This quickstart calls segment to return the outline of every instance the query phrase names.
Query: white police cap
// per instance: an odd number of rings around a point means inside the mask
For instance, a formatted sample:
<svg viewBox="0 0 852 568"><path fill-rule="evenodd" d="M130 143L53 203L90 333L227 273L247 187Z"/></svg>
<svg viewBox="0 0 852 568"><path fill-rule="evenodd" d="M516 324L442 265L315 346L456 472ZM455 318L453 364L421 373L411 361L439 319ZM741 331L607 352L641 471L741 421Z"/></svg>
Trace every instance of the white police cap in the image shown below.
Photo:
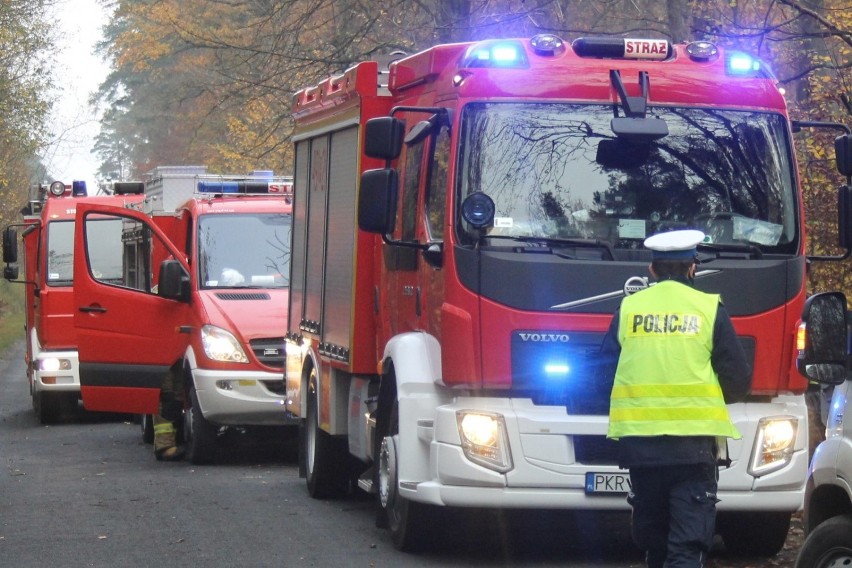
<svg viewBox="0 0 852 568"><path fill-rule="evenodd" d="M651 249L653 258L668 259L691 259L696 253L696 246L705 239L705 234L698 230L676 230L657 234L647 238L644 242L645 247Z"/></svg>

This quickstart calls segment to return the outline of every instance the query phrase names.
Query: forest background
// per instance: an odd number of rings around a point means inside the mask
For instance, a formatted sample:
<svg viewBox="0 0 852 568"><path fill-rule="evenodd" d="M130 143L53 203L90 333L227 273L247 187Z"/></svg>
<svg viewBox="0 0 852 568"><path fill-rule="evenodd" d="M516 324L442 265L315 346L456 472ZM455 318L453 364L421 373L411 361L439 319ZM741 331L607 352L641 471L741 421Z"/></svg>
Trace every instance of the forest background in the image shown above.
<svg viewBox="0 0 852 568"><path fill-rule="evenodd" d="M90 103L101 111L100 130L94 150L101 161L98 173L103 181L137 179L159 164L206 164L211 172L239 172L266 168L285 175L292 169L290 105L293 92L362 61L397 52L412 53L435 44L489 38L526 37L547 31L569 40L590 35L668 38L675 42L706 40L755 54L770 65L785 91L792 118L852 124L852 0L193 0L103 0L103 8L111 14L99 48L112 69ZM52 139L48 122L51 109L62 95L62 86L51 82L51 65L60 41L57 24L47 17L52 0L3 0L0 4L0 224L16 222L30 186L74 174L47 171L40 158L62 140ZM837 188L844 180L835 172L832 137L814 136L811 131L796 135L807 219L809 255L836 255ZM1 282L0 293L0 345L22 335L21 287ZM839 289L852 296L850 262L816 263L811 266L808 286L812 292Z"/></svg>

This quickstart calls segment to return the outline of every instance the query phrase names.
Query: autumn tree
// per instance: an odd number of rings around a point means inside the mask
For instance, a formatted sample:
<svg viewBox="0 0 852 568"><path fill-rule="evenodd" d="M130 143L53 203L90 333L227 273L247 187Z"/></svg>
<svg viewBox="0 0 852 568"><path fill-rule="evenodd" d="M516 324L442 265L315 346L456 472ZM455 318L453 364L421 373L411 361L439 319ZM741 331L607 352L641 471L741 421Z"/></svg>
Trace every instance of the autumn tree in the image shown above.
<svg viewBox="0 0 852 568"><path fill-rule="evenodd" d="M48 114L51 108L49 86L49 62L52 51L51 32L46 16L47 2L40 0L12 0L0 3L0 214L5 222L16 220L18 211L26 197L29 184L40 181L45 173L38 159L39 152L44 149L49 139L46 127Z"/></svg>

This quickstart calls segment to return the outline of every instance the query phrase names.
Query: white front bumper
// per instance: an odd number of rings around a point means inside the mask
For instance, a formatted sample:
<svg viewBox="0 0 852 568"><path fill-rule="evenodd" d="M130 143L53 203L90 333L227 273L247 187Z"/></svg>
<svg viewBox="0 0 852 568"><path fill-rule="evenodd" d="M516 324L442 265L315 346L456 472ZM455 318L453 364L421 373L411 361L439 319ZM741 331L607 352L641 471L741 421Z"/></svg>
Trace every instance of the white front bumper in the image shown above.
<svg viewBox="0 0 852 568"><path fill-rule="evenodd" d="M614 510L628 509L624 494L586 494L586 473L624 473L615 466L611 454L597 462L580 463L577 457L579 440L600 440L607 434L608 416L578 415L570 416L564 407L536 406L529 399L461 398L432 410L433 419L425 418L428 408L428 398L414 396L401 399L400 416L422 416L414 428L401 426L400 490L402 495L415 501L447 506ZM733 463L730 468L720 470L719 510L762 511L797 511L802 507L807 469L807 425L805 413L799 411L797 396L781 402L731 406L731 416L744 438L728 442ZM458 430L456 412L468 409L476 409L501 414L505 420L513 468L505 473L497 472L472 462L464 455ZM747 470L758 419L769 414L801 416L796 449L789 464L774 472L755 479Z"/></svg>
<svg viewBox="0 0 852 568"><path fill-rule="evenodd" d="M220 425L245 426L256 425L280 425L295 424L284 408L285 396L271 391L265 386L264 381L283 382L283 374L255 371L238 372L200 369L191 370L202 413L207 420Z"/></svg>
<svg viewBox="0 0 852 568"><path fill-rule="evenodd" d="M37 354L33 363L33 392L80 392L80 387L78 351L42 351ZM49 359L67 362L61 370L41 370Z"/></svg>

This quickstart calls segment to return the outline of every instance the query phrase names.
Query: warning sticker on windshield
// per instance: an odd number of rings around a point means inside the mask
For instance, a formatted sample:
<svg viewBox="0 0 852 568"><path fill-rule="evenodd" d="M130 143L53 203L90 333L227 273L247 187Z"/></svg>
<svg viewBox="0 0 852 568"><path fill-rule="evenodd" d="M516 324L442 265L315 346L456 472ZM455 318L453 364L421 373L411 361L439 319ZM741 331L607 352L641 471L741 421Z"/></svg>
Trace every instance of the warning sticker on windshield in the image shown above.
<svg viewBox="0 0 852 568"><path fill-rule="evenodd" d="M624 239L643 239L646 237L645 220L621 219L618 222L618 230L619 238Z"/></svg>

